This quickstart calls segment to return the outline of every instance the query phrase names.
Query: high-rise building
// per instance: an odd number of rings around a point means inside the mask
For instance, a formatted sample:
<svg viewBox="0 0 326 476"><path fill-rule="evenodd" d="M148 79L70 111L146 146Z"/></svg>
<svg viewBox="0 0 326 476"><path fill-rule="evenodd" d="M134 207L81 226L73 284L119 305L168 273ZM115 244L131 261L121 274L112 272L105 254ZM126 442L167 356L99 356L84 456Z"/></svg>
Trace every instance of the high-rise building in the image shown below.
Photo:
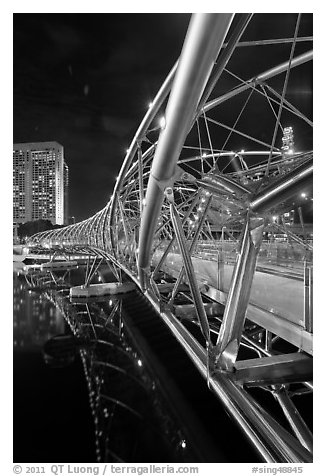
<svg viewBox="0 0 326 476"><path fill-rule="evenodd" d="M294 135L293 128L290 126L284 128L283 132L282 143L282 149L283 153L288 154L293 154L294 150Z"/></svg>
<svg viewBox="0 0 326 476"><path fill-rule="evenodd" d="M64 160L64 150L63 146L56 142L49 142L27 143L20 143L14 144L13 151L13 219L14 223L22 223L35 220L42 219L50 220L53 224L57 224L61 225L66 223L68 218L67 210L68 194L68 184L69 180L68 167Z"/></svg>

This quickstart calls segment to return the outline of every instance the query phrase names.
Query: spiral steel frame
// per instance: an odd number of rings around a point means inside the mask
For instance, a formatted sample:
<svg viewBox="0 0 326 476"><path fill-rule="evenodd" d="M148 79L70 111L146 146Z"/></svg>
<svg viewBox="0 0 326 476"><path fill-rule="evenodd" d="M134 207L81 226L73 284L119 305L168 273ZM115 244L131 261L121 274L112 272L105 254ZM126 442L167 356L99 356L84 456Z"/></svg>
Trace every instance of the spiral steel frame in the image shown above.
<svg viewBox="0 0 326 476"><path fill-rule="evenodd" d="M309 429L293 404L291 396L311 391L311 356L310 345L311 329L284 324L283 334L263 323L265 318L251 321L250 294L264 231L273 226L273 215L285 213L293 207L292 198L300 188L310 183L312 175L312 151L287 154L275 146L278 131L282 129L281 114L299 121L301 129L311 133L312 121L284 97L289 76L312 60L311 50L295 55L300 19L298 15L288 59L245 81L228 70L228 64L241 45L240 39L252 15L240 15L236 23L233 14L195 14L191 21L182 53L147 112L127 152L111 198L107 205L92 217L65 228L40 233L31 237L29 244L53 249L64 248L73 252L86 251L104 257L132 278L142 289L210 385L265 460L273 462L311 461L312 439ZM206 309L213 308L211 286L202 287L194 268L193 257L202 258L199 244L208 243L215 245L217 274L222 270L223 246L216 238L217 230L242 231L229 290L223 294L218 288L214 295L225 307L222 320L211 314ZM237 127L252 100L264 98L264 105L275 119L274 137L270 144ZM284 412L292 435L271 417L252 397L247 390L252 384L261 387L274 395ZM186 299L192 322L199 325L203 336L197 339L178 319L178 295ZM249 96L238 106L240 110L231 127L223 121L224 104L242 96L247 91ZM281 227L304 252L305 272L311 270L311 245L305 237L295 236L285 226ZM298 337L293 343L298 352L286 353L280 359L274 345L277 340L293 333L293 328ZM177 254L182 261L173 284L162 281L162 269L168 276L171 257ZM234 152L229 146L236 135L264 149ZM255 367L254 360L244 365L239 358L240 346L248 347L261 358L261 366ZM217 89L222 73L236 79L237 85L226 91ZM270 80L285 73L282 95L278 94ZM157 124L159 113L166 106L165 123ZM302 386L295 391L291 386L293 382ZM276 373L272 379L266 378L274 369ZM228 136L221 141L221 135L226 129ZM188 290L185 294L181 285L186 285ZM266 113L260 103L260 113Z"/></svg>

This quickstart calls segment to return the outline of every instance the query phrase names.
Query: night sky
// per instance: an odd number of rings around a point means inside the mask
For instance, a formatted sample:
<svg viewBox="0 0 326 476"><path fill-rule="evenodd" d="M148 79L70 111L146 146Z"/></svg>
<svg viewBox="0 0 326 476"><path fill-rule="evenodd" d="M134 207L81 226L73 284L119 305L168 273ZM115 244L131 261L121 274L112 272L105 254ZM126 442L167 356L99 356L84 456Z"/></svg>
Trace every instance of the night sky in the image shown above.
<svg viewBox="0 0 326 476"><path fill-rule="evenodd" d="M95 14L14 14L13 30L14 34L14 142L57 141L65 147L65 159L70 169L70 187L69 214L78 221L92 215L107 203L127 149L151 101L179 55L190 18L190 14Z"/></svg>
<svg viewBox="0 0 326 476"><path fill-rule="evenodd" d="M114 13L104 14L34 14L18 13L13 15L13 28L14 142L57 141L65 147L65 159L70 169L69 206L69 215L75 217L77 221L87 218L103 208L109 199L126 151L148 107L171 68L179 56L191 14L118 14ZM296 16L284 14L274 17L267 14L254 16L242 39L283 37L294 31ZM270 67L273 48L267 47L260 63L254 57L249 70L246 49L241 48L236 59L241 71L242 77L247 78ZM295 103L311 117L312 80L303 84L299 74L296 84L291 83L288 92L290 101L295 95ZM306 14L302 16L299 36L312 35L312 15ZM296 54L306 51L310 46L297 44ZM277 62L287 60L288 53Z"/></svg>

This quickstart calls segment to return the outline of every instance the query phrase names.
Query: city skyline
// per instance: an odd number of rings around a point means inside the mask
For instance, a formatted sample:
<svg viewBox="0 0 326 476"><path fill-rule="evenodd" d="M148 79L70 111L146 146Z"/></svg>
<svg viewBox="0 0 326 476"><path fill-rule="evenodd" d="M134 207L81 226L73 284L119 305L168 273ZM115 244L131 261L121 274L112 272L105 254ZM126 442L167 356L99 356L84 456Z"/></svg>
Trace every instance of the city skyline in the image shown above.
<svg viewBox="0 0 326 476"><path fill-rule="evenodd" d="M70 175L70 215L75 216L77 221L87 218L105 205L110 197L126 151L138 126L150 103L180 53L191 14L14 14L14 142L32 142L53 139L63 144L69 161Z"/></svg>

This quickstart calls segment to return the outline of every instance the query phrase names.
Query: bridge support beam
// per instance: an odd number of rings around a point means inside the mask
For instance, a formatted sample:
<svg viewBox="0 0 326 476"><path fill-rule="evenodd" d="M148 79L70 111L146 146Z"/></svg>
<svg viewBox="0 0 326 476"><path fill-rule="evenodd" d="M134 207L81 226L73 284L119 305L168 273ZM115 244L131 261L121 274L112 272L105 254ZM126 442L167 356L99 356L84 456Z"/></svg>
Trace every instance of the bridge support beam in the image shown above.
<svg viewBox="0 0 326 476"><path fill-rule="evenodd" d="M248 214L240 249L240 252L234 270L231 282L220 332L216 346L217 356L217 366L223 370L233 371L240 344L247 308L249 302L251 287L256 265L257 258L263 236L264 220L259 218L253 218Z"/></svg>
<svg viewBox="0 0 326 476"><path fill-rule="evenodd" d="M176 236L174 235L170 241L161 257L154 270L152 275L155 278L160 270L164 262L171 250L175 242ZM184 216L182 221L182 225L184 225L189 217L193 211L194 208L197 204L199 200L200 196L198 193L193 200Z"/></svg>
<svg viewBox="0 0 326 476"><path fill-rule="evenodd" d="M197 227L196 231L191 243L189 250L189 255L191 256L195 249L201 229L206 218L207 212L209 208L212 198L211 194L206 204L205 208L198 224ZM171 296L169 302L169 304L173 304L174 299L178 292L180 284L181 284L183 279L184 273L185 271L184 266L182 266L178 277L173 290L172 291Z"/></svg>
<svg viewBox="0 0 326 476"><path fill-rule="evenodd" d="M313 437L311 432L299 413L284 387L276 389L273 394L276 399L279 403L293 431L296 435L301 444L312 454L313 448Z"/></svg>
<svg viewBox="0 0 326 476"><path fill-rule="evenodd" d="M171 188L167 188L166 193L170 203L170 211L173 225L184 264L184 269L186 274L196 310L198 319L202 333L206 341L207 348L212 346L210 335L210 329L204 306L199 289L190 255L187 246L186 240L184 235L180 218L173 202L173 192Z"/></svg>
<svg viewBox="0 0 326 476"><path fill-rule="evenodd" d="M313 161L311 157L310 159L284 176L282 176L275 182L273 182L256 195L250 204L250 209L256 213L261 213L266 211L277 205L277 204L290 198L301 190L305 186L311 182L313 171Z"/></svg>
<svg viewBox="0 0 326 476"><path fill-rule="evenodd" d="M282 383L285 384L302 382L312 380L313 368L312 357L300 352L283 354L267 357L256 358L247 360L239 361L235 363L234 381L242 385L251 386L273 385Z"/></svg>
<svg viewBox="0 0 326 476"><path fill-rule="evenodd" d="M133 291L136 287L135 283L131 282L124 283L112 283L92 284L86 287L84 286L76 286L70 288L70 298L83 297L81 298L95 297L107 295L119 294L126 293Z"/></svg>

